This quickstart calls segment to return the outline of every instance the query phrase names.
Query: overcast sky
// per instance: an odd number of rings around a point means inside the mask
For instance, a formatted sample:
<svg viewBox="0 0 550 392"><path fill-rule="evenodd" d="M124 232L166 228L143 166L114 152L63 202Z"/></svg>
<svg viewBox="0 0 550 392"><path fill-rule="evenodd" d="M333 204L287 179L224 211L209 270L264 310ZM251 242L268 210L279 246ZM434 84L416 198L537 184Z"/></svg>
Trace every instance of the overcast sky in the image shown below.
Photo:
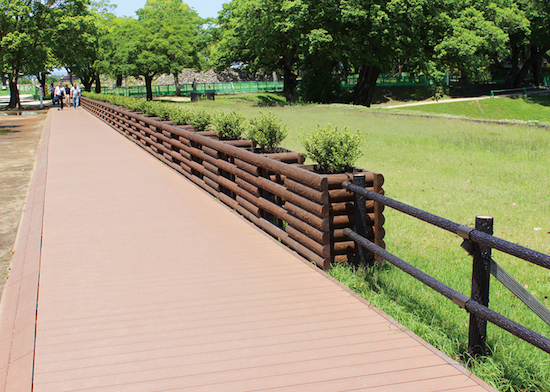
<svg viewBox="0 0 550 392"><path fill-rule="evenodd" d="M218 13L222 8L222 4L230 2L228 0L183 0L203 18L212 17L217 17ZM111 4L118 4L115 13L118 17L126 16L135 16L135 11L145 5L146 0L111 0Z"/></svg>

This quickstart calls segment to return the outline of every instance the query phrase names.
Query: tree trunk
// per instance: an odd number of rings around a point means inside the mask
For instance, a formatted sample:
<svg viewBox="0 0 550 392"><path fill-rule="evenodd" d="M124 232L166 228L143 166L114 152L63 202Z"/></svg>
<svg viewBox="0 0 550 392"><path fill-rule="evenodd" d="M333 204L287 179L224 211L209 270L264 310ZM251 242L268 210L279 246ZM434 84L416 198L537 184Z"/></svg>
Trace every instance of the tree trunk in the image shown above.
<svg viewBox="0 0 550 392"><path fill-rule="evenodd" d="M516 77L514 81L514 88L520 87L520 86L528 72L530 68L539 62L547 51L550 50L550 44L538 50L534 49L536 48L531 48L530 56L525 62Z"/></svg>
<svg viewBox="0 0 550 392"><path fill-rule="evenodd" d="M101 89L102 91L101 84L100 75L98 74L96 74L95 77L95 93L100 94L101 94Z"/></svg>
<svg viewBox="0 0 550 392"><path fill-rule="evenodd" d="M8 76L10 92L10 101L7 107L8 108L21 108L19 92L17 84L18 77L17 74L13 74L9 73Z"/></svg>
<svg viewBox="0 0 550 392"><path fill-rule="evenodd" d="M81 82L83 84L85 92L91 92L93 81L93 75L87 73L83 73L80 78Z"/></svg>
<svg viewBox="0 0 550 392"><path fill-rule="evenodd" d="M39 72L37 76L37 78L39 82L42 87L43 95L44 97L48 96L46 94L47 89L46 88L46 73L44 72Z"/></svg>
<svg viewBox="0 0 550 392"><path fill-rule="evenodd" d="M378 77L381 71L378 66L367 65L363 65L359 73L359 77L356 85L354 88L352 96L353 98L353 103L357 105L362 105L370 107L374 94Z"/></svg>
<svg viewBox="0 0 550 392"><path fill-rule="evenodd" d="M297 84L297 78L296 74L292 70L294 60L294 56L292 55L293 49L290 49L288 54L282 58L281 63L283 70L284 86L283 91L287 102L295 102L297 98L296 90Z"/></svg>
<svg viewBox="0 0 550 392"><path fill-rule="evenodd" d="M538 86L542 85L542 68L543 62L542 55L538 60L534 62L532 66L533 78L533 85Z"/></svg>
<svg viewBox="0 0 550 392"><path fill-rule="evenodd" d="M461 69L460 72L461 75L459 79L459 85L462 86L467 86L470 84L469 79L469 78L466 72Z"/></svg>
<svg viewBox="0 0 550 392"><path fill-rule="evenodd" d="M152 84L153 76L146 75L145 77L146 89L146 99L147 101L151 101L153 98L152 88Z"/></svg>
<svg viewBox="0 0 550 392"><path fill-rule="evenodd" d="M519 55L520 48L516 45L515 44L512 48L511 53L511 60L512 66L509 77L506 81L507 87L508 88L513 88L517 78L518 73Z"/></svg>
<svg viewBox="0 0 550 392"><path fill-rule="evenodd" d="M117 75L116 78L116 87L122 87L123 77L123 75Z"/></svg>
<svg viewBox="0 0 550 392"><path fill-rule="evenodd" d="M181 88L179 82L178 74L176 73L174 73L174 81L176 89L176 96L181 96Z"/></svg>

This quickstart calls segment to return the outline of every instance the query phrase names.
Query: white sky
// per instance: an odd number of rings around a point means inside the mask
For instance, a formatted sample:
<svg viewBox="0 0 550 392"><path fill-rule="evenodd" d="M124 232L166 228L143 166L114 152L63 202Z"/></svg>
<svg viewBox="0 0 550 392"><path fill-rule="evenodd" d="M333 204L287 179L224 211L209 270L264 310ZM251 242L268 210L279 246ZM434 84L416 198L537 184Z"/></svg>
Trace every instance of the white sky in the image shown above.
<svg viewBox="0 0 550 392"><path fill-rule="evenodd" d="M222 4L230 2L230 0L183 0L203 18L212 17L217 17L218 13L222 8ZM114 14L120 17L125 16L135 16L135 11L145 5L146 0L111 0L111 4L118 4Z"/></svg>

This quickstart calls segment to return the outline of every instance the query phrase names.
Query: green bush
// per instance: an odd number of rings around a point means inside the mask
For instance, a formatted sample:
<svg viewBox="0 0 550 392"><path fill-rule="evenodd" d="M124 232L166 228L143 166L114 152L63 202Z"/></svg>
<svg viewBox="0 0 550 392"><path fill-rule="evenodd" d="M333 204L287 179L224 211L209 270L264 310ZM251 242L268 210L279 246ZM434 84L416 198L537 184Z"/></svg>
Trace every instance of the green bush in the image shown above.
<svg viewBox="0 0 550 392"><path fill-rule="evenodd" d="M155 114L156 116L160 117L164 120L171 120L175 107L173 103L165 102L154 102L156 103Z"/></svg>
<svg viewBox="0 0 550 392"><path fill-rule="evenodd" d="M233 111L226 114L220 113L215 116L213 121L214 129L220 139L224 139L233 140L238 139L242 134L246 132L248 125L246 120L243 115L242 115Z"/></svg>
<svg viewBox="0 0 550 392"><path fill-rule="evenodd" d="M202 110L198 110L196 111L190 112L188 120L189 124L193 126L197 131L204 131L212 122L212 116L209 112Z"/></svg>
<svg viewBox="0 0 550 392"><path fill-rule="evenodd" d="M180 107L174 107L170 116L170 120L176 123L176 124L183 125L189 124L192 115L191 111L188 110Z"/></svg>
<svg viewBox="0 0 550 392"><path fill-rule="evenodd" d="M340 131L336 128L332 129L330 125L325 128L317 127L317 129L306 134L303 141L303 145L306 151L306 156L319 164L320 171L324 173L340 173L345 172L351 168L356 160L361 156L361 136L358 132L354 134L347 127Z"/></svg>
<svg viewBox="0 0 550 392"><path fill-rule="evenodd" d="M271 113L265 114L262 113L259 118L254 118L250 121L251 125L250 129L247 135L247 137L258 145L262 151L273 152L278 145L282 142L287 135L288 131L288 127L280 122L279 118Z"/></svg>

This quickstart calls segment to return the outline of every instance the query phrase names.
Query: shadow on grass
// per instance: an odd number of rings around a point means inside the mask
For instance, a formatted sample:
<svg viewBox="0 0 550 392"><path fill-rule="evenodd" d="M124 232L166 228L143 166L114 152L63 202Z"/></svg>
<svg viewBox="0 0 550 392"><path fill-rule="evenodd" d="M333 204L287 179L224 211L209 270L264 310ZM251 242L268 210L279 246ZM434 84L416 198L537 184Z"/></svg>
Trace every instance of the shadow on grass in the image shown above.
<svg viewBox="0 0 550 392"><path fill-rule="evenodd" d="M380 296L378 306L391 317L396 319L430 343L445 351L451 356L458 357L462 356L466 350L466 343L464 338L460 339L457 335L467 336L467 331L464 327L464 320L460 317L450 317L445 306L441 307L436 306L431 296L426 296L424 286L412 278L405 277L399 278L399 283L393 280L391 271L395 271L396 267L386 263L381 266L374 266L356 269L350 266L341 266L342 269L347 269L341 281L357 293L368 299L370 291ZM444 297L439 298L435 295L436 301L447 301ZM449 300L447 306L452 307L453 303ZM387 306L380 306L383 302ZM338 276L333 276L340 280Z"/></svg>
<svg viewBox="0 0 550 392"><path fill-rule="evenodd" d="M283 106L287 103L286 102L285 98L281 95L267 94L260 94L262 95L257 95L258 105L261 106Z"/></svg>
<svg viewBox="0 0 550 392"><path fill-rule="evenodd" d="M409 101L419 101L433 98L435 91L433 87L429 86L396 86L394 87L377 87L374 95L373 104L385 103L391 100L406 102ZM479 85L473 84L463 86L453 85L449 88L445 87L443 93L452 98L466 98L490 95L492 90L504 89L506 86L493 84L489 85Z"/></svg>
<svg viewBox="0 0 550 392"><path fill-rule="evenodd" d="M417 101L431 98L434 94L432 88L425 86L418 86L414 87L408 86L398 86L394 87L377 87L375 90L372 104L388 103L390 100L401 101Z"/></svg>
<svg viewBox="0 0 550 392"><path fill-rule="evenodd" d="M529 96L526 98L527 102L537 104L543 106L550 107L550 94L547 95L545 94L546 95Z"/></svg>

